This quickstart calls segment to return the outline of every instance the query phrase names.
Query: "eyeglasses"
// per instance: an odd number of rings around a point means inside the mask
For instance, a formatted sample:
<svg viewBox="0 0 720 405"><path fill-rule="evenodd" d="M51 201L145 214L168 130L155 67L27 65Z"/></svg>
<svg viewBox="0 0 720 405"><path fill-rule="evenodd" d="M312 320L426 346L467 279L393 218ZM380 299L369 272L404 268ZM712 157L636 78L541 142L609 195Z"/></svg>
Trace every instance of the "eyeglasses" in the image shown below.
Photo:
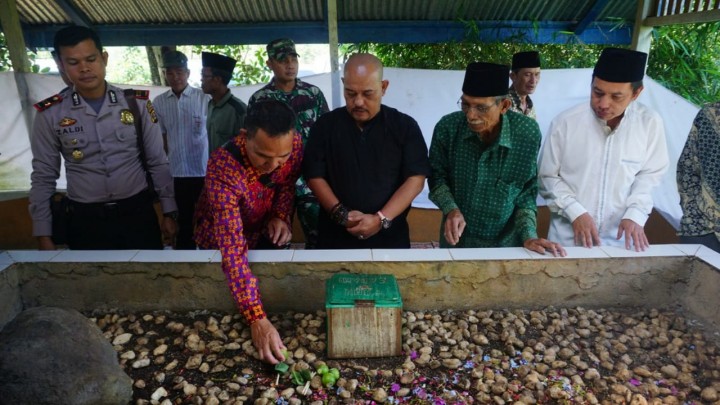
<svg viewBox="0 0 720 405"><path fill-rule="evenodd" d="M471 105L465 102L460 98L457 103L458 107L465 113L468 113L471 109L480 114L486 114L494 106L498 103L494 103L490 105Z"/></svg>

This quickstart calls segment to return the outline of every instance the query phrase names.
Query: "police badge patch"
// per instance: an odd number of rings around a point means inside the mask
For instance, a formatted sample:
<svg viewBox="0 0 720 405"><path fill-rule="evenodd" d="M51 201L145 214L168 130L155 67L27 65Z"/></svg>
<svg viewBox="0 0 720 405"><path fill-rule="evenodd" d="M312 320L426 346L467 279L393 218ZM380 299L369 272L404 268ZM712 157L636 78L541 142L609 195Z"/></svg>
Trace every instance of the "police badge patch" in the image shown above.
<svg viewBox="0 0 720 405"><path fill-rule="evenodd" d="M132 125L134 122L134 117L132 113L129 109L122 109L120 113L120 119L123 124L128 125Z"/></svg>
<svg viewBox="0 0 720 405"><path fill-rule="evenodd" d="M150 116L150 118L153 123L157 123L158 119L157 118L156 112L150 100L148 100L146 104L146 107L148 112Z"/></svg>
<svg viewBox="0 0 720 405"><path fill-rule="evenodd" d="M59 123L59 126L64 127L70 126L76 123L77 121L77 120L67 117L65 117L61 119Z"/></svg>

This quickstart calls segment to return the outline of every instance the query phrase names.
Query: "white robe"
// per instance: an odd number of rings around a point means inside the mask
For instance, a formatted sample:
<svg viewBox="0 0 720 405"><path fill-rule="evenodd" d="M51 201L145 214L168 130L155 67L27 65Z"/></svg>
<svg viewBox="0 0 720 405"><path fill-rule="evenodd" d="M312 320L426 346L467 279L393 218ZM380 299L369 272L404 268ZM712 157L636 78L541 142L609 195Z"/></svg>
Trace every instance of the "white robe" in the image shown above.
<svg viewBox="0 0 720 405"><path fill-rule="evenodd" d="M586 212L590 214L598 228L602 245L625 246L624 237L617 241L618 227L622 219L630 219L643 227L653 208L651 191L660 181L668 166L668 155L663 122L658 114L634 100L628 107L618 127L612 133L606 122L597 118L588 102L576 106L561 113L553 119L542 149L539 168L540 193L547 201L551 214L550 228L548 238L565 246L575 246L572 221Z"/></svg>

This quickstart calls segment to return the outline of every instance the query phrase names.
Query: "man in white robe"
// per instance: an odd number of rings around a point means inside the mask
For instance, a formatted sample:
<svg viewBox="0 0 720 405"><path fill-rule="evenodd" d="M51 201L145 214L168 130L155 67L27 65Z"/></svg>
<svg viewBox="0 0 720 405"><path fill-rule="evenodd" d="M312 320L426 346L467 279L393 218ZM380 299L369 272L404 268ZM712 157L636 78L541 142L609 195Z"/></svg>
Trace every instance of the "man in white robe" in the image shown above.
<svg viewBox="0 0 720 405"><path fill-rule="evenodd" d="M668 156L663 122L658 114L636 101L641 92L647 54L624 49L608 48L603 50L593 72L590 103L583 103L559 114L553 121L542 150L539 169L540 193L547 201L551 214L550 228L548 239L557 241L566 246L581 246L588 247L604 245L617 246L643 251L649 246L644 227L653 207L651 191L660 181L668 166Z"/></svg>

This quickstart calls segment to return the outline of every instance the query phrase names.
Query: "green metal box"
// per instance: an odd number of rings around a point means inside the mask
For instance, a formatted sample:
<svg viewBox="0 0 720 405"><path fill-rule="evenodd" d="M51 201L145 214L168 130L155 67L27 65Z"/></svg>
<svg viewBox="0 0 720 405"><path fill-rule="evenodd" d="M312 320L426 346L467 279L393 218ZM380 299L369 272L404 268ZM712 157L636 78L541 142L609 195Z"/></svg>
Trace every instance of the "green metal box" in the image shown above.
<svg viewBox="0 0 720 405"><path fill-rule="evenodd" d="M326 300L328 335L328 358L350 358L396 356L401 355L401 333L402 299L394 276L385 274L374 275L362 274L337 274L326 281Z"/></svg>

